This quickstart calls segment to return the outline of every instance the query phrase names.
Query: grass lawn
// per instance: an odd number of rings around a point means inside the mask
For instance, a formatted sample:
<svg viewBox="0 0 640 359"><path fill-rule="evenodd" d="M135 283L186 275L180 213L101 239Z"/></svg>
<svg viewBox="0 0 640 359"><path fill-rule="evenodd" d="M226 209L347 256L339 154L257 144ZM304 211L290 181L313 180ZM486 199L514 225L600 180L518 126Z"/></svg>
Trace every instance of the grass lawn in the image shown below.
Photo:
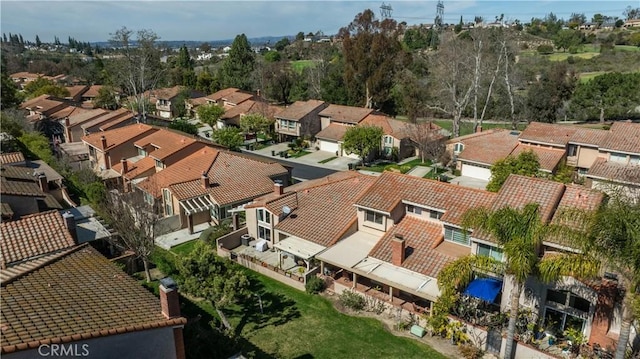
<svg viewBox="0 0 640 359"><path fill-rule="evenodd" d="M300 74L306 67L312 67L316 65L316 61L312 60L299 60L297 61L291 61L291 65L294 71L295 71Z"/></svg>
<svg viewBox="0 0 640 359"><path fill-rule="evenodd" d="M337 157L335 156L331 157L330 157L320 161L317 163L321 163L323 164L331 161L335 159L337 159Z"/></svg>
<svg viewBox="0 0 640 359"><path fill-rule="evenodd" d="M575 58L589 59L600 55L600 53L598 52L584 52L580 53L572 54L568 52L558 52L548 55L546 55L550 61L564 61L569 57L571 56Z"/></svg>
<svg viewBox="0 0 640 359"><path fill-rule="evenodd" d="M588 72L580 73L579 76L579 81L582 82L586 82L592 79L597 76L601 75L605 73L605 71L598 71L594 72Z"/></svg>
<svg viewBox="0 0 640 359"><path fill-rule="evenodd" d="M439 168L434 168L424 176L423 177L423 178L432 179L437 179L439 175L446 172L447 170L448 169L437 167Z"/></svg>
<svg viewBox="0 0 640 359"><path fill-rule="evenodd" d="M615 48L617 50L629 51L636 52L640 52L640 47L636 46L626 45L616 45Z"/></svg>
<svg viewBox="0 0 640 359"><path fill-rule="evenodd" d="M171 248L171 252L173 252L181 256L185 256L189 254L194 248L194 247L198 240L196 239L176 246Z"/></svg>
<svg viewBox="0 0 640 359"><path fill-rule="evenodd" d="M292 152L294 151L289 151L289 156L293 158L298 158L308 154L311 153L311 152L303 150L302 151Z"/></svg>

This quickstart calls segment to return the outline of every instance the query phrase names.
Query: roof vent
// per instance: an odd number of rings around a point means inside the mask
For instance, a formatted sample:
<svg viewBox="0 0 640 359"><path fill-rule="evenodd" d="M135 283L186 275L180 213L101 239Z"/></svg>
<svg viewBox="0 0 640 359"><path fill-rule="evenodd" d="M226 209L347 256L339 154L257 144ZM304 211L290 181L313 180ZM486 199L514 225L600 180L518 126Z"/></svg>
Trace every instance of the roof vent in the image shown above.
<svg viewBox="0 0 640 359"><path fill-rule="evenodd" d="M521 132L515 131L511 131L509 134L513 136L518 136L520 133Z"/></svg>

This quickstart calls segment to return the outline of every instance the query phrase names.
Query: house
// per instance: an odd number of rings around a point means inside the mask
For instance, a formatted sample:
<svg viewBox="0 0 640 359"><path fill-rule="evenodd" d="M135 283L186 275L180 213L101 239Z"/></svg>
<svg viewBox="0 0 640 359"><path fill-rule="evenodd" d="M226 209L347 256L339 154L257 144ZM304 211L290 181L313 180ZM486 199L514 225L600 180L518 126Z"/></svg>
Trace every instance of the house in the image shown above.
<svg viewBox="0 0 640 359"><path fill-rule="evenodd" d="M307 101L297 101L287 107L281 111L275 116L276 124L275 128L281 142L288 141L298 138L314 138L317 133L320 132L321 128L319 113L326 108L329 104L323 101L315 100L309 100Z"/></svg>
<svg viewBox="0 0 640 359"><path fill-rule="evenodd" d="M94 108L94 102L95 98L97 98L100 92L100 90L104 87L101 85L91 85L87 90L87 91L82 94L81 98L82 106L88 108ZM118 93L114 93L115 96Z"/></svg>
<svg viewBox="0 0 640 359"><path fill-rule="evenodd" d="M34 170L29 168L9 165L2 165L0 168L0 192L3 216L8 219L15 219L27 215L42 212L53 209L62 209L62 206L50 192L49 182L44 172Z"/></svg>
<svg viewBox="0 0 640 359"><path fill-rule="evenodd" d="M64 139L64 143L78 142L85 135L84 131L81 126L83 124L88 121L90 121L106 114L110 112L108 110L100 109L94 109L78 114L73 114L64 118L60 123L62 124Z"/></svg>
<svg viewBox="0 0 640 359"><path fill-rule="evenodd" d="M23 72L14 73L9 75L9 76L22 91L26 85L31 82L41 77L47 79L57 82L65 77L65 75L49 76L43 74L37 73Z"/></svg>
<svg viewBox="0 0 640 359"><path fill-rule="evenodd" d="M69 86L65 87L69 92L69 96L66 96L65 99L74 102L78 103L82 102L82 98L84 93L89 90L89 87L85 85L76 85L74 86Z"/></svg>
<svg viewBox="0 0 640 359"><path fill-rule="evenodd" d="M129 110L125 108L121 108L114 111L109 111L109 112L85 122L80 125L82 132L86 135L97 132L102 132L126 126L136 122L136 119L133 113Z"/></svg>
<svg viewBox="0 0 640 359"><path fill-rule="evenodd" d="M33 122L39 120L47 119L48 116L69 106L67 102L45 94L23 102L19 107L22 109L28 110L27 120Z"/></svg>
<svg viewBox="0 0 640 359"><path fill-rule="evenodd" d="M511 175L497 194L386 171L379 177L369 177L352 172L334 174L322 179L300 183L261 197L245 207L248 240L265 241L278 255L261 257L258 250L239 241L231 246L231 235L218 239L218 252L241 263L244 255L252 254L260 267L272 267L277 273L291 257L294 263L301 263L305 276L320 272L337 294L345 290L354 290L395 309L388 311L397 315L399 307L404 314L429 313L440 292L436 278L445 265L465 255L490 256L497 260L504 260L502 250L493 239L482 232L465 232L462 223L463 214L474 207L495 210L507 206L521 208L529 203L538 203L542 222L548 223L560 220L555 217L567 208L595 210L602 204L603 193L577 185L568 185L539 178ZM550 284L528 281L520 302L548 325L556 325L560 331L574 326L591 343L609 347L620 328L620 309L610 304L611 294L600 290L612 284L607 278L586 283L566 276L559 282ZM509 275L496 274L494 280L498 283L490 300L504 312L509 304L512 283ZM574 249L561 239L548 239L543 244L540 255L553 255ZM259 265L261 258L275 258L276 262Z"/></svg>
<svg viewBox="0 0 640 359"><path fill-rule="evenodd" d="M290 170L274 161L268 161L251 156L217 149L207 146L182 158L176 162L138 182L136 188L144 193L145 202L160 209L160 213L165 217L173 217L179 220L180 228L188 228L192 234L194 225L205 223L217 224L232 217L232 210L239 208L256 198L273 191L274 183L289 184Z"/></svg>
<svg viewBox="0 0 640 359"><path fill-rule="evenodd" d="M250 114L258 114L270 119L273 119L275 114L279 113L282 109L280 107L272 105L261 99L248 99L234 106L226 105L224 114L217 120L217 128L222 128L230 126L239 127L240 125L240 119L244 116Z"/></svg>
<svg viewBox="0 0 640 359"><path fill-rule="evenodd" d="M629 28L640 27L640 19L629 19L625 21L623 25L624 28Z"/></svg>
<svg viewBox="0 0 640 359"><path fill-rule="evenodd" d="M370 109L356 107L330 104L318 114L320 118L321 131L316 134L317 146L320 150L334 153L338 156L347 156L357 158L356 154L346 154L342 149L341 143L344 135L349 127L357 125L368 115L374 111Z"/></svg>
<svg viewBox="0 0 640 359"><path fill-rule="evenodd" d="M181 86L175 86L170 88L165 88L153 90L150 93L150 97L152 98L152 102L155 106L156 114L163 119L173 119L176 115L177 100L181 92L185 91L185 87ZM205 96L201 93L196 91L190 91L188 94L188 98L198 98Z"/></svg>
<svg viewBox="0 0 640 359"><path fill-rule="evenodd" d="M185 358L182 332L187 320L180 315L179 296L174 282L167 280L160 281L160 300L86 243L70 248L45 252L43 256L27 258L32 252L22 255L14 250L10 255L17 254L24 259L0 271L2 281L3 303L12 303L1 307L3 321L1 354L3 358L16 359L37 357L60 353L100 358L129 357ZM36 235L30 235L23 229L16 241L37 240L42 246L44 241L38 241Z"/></svg>

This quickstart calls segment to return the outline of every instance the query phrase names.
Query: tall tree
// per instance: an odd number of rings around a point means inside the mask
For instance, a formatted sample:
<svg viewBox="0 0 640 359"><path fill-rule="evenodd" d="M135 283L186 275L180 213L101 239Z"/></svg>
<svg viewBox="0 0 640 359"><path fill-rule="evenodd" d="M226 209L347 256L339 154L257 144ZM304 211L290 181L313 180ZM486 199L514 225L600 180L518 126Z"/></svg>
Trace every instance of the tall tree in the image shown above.
<svg viewBox="0 0 640 359"><path fill-rule="evenodd" d="M178 268L182 278L181 286L182 290L196 297L203 298L211 303L214 307L226 329L231 331L232 327L223 310L227 306L241 301L250 295L249 287L250 283L248 278L238 265L217 256L213 248L200 240L191 253L179 261Z"/></svg>
<svg viewBox="0 0 640 359"><path fill-rule="evenodd" d="M595 277L599 273L600 261L586 253L570 253L544 257L539 255L542 242L549 235L557 232L542 221L539 206L534 202L521 209L506 207L492 211L483 208L471 209L463 215L463 225L465 230L471 228L475 231L481 231L491 236L502 248L504 256L503 266L505 274L511 277L513 286L510 294L509 319L506 341L505 358L512 358L514 353L514 339L520 303L519 299L522 294L525 282L529 277L540 273L541 279L545 282L552 282L563 276L569 275L581 278ZM482 269L491 271L496 267L492 267ZM460 271L460 278L464 276Z"/></svg>
<svg viewBox="0 0 640 359"><path fill-rule="evenodd" d="M531 177L536 176L539 172L540 166L537 155L532 151L526 151L519 154L517 157L513 156L509 156L494 163L491 168L491 178L486 187L487 190L493 192L498 192L504 183L511 174L517 174Z"/></svg>
<svg viewBox="0 0 640 359"><path fill-rule="evenodd" d="M118 103L115 94L115 90L110 86L102 86L93 101L93 105L96 107L112 110L117 109Z"/></svg>
<svg viewBox="0 0 640 359"><path fill-rule="evenodd" d="M251 75L254 69L255 63L255 57L250 44L245 34L237 35L233 42L228 57L224 60L219 73L220 82L223 88L234 87L245 90L252 90Z"/></svg>
<svg viewBox="0 0 640 359"><path fill-rule="evenodd" d="M2 56L2 65L0 70L1 80L0 97L1 95L0 104L0 109L3 110L16 107L20 104L21 100L18 91L17 87L13 81L9 76L6 70L5 58L6 57Z"/></svg>
<svg viewBox="0 0 640 359"><path fill-rule="evenodd" d="M42 43L38 35L36 35L35 39L35 43L37 47L39 47L43 44Z"/></svg>
<svg viewBox="0 0 640 359"><path fill-rule="evenodd" d="M441 141L443 137L440 133L440 128L432 125L434 124L430 121L426 121L415 124L406 124L405 132L409 134L410 138L415 144L420 154L421 162L424 163L426 159L435 160L443 153L445 149L443 140Z"/></svg>
<svg viewBox="0 0 640 359"><path fill-rule="evenodd" d="M290 94L292 89L299 77L293 70L288 62L277 62L265 66L265 84L269 98L273 99L285 105L290 104Z"/></svg>
<svg viewBox="0 0 640 359"><path fill-rule="evenodd" d="M233 151L237 151L244 142L244 137L240 129L236 127L231 126L220 129L214 130L211 137L214 142L218 144L226 147Z"/></svg>
<svg viewBox="0 0 640 359"><path fill-rule="evenodd" d="M274 120L267 117L261 114L256 113L252 113L241 117L240 120L240 127L245 133L254 134L265 133L269 132L269 128L274 125Z"/></svg>
<svg viewBox="0 0 640 359"><path fill-rule="evenodd" d="M640 7L637 7L635 8L631 6L627 6L627 7L623 13L624 17L625 15L626 20L639 19L640 19Z"/></svg>
<svg viewBox="0 0 640 359"><path fill-rule="evenodd" d="M554 63L540 75L540 79L531 85L527 93L527 107L531 121L535 121L551 123L555 122L557 117L557 112L571 96L576 85L577 79L575 73L569 71L567 65L563 63Z"/></svg>
<svg viewBox="0 0 640 359"><path fill-rule="evenodd" d="M58 85L51 80L43 77L38 77L37 79L28 83L24 88L25 95L29 98L34 98L44 94L63 98L69 95L69 91L65 87Z"/></svg>
<svg viewBox="0 0 640 359"><path fill-rule="evenodd" d="M131 99L130 101L140 105L135 106L142 121L146 123L146 117L149 110L148 106L151 90L156 88L160 82L164 73L160 61L160 53L156 43L159 38L152 30L140 30L136 32L124 27L111 34L110 42L124 57L112 61L111 72L116 85L122 88Z"/></svg>
<svg viewBox="0 0 640 359"><path fill-rule="evenodd" d="M571 97L570 110L577 118L586 120L598 118L602 124L606 118L614 119L626 117L629 113L633 113L640 102L640 73L628 73L624 74L615 72L617 73L606 73L598 76L588 81L579 83Z"/></svg>
<svg viewBox="0 0 640 359"><path fill-rule="evenodd" d="M394 76L399 68L400 61L405 59L401 44L398 40L401 29L394 20L387 18L380 21L376 19L373 11L368 9L358 14L350 24L339 31L339 35L343 41L343 52L345 63L344 80L351 102L366 108L382 108L390 99L390 89L392 88Z"/></svg>
<svg viewBox="0 0 640 359"><path fill-rule="evenodd" d="M209 104L205 105L201 105L197 107L196 112L200 121L210 125L211 127L216 128L217 126L217 122L224 113L225 112L223 108L215 104Z"/></svg>
<svg viewBox="0 0 640 359"><path fill-rule="evenodd" d="M379 151L382 143L383 129L377 126L354 126L349 128L348 128L343 137L342 150L348 153L356 153L363 163L367 157L374 154Z"/></svg>

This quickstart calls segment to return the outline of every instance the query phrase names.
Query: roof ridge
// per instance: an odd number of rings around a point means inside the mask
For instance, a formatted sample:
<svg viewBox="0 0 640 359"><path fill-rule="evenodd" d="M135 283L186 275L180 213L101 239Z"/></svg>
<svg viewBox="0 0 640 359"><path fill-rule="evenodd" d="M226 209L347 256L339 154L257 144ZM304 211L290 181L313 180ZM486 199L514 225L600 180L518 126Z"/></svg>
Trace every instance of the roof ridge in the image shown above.
<svg viewBox="0 0 640 359"><path fill-rule="evenodd" d="M455 188L459 188L463 190L468 191L467 190L480 193L497 195L496 193L481 189L457 185L450 183L446 182L442 182L435 180L431 179L412 176L392 171L385 171L381 174L392 174L402 178L407 178L413 180L417 180L447 187ZM522 176L525 177L527 176Z"/></svg>
<svg viewBox="0 0 640 359"><path fill-rule="evenodd" d="M355 172L353 173L357 173L356 175L352 175L344 178L332 180L328 179L334 174L330 174L320 179L321 180L319 183L311 185L312 186L302 188L302 189L293 192L296 192L302 190L302 191L327 185L344 181L364 176L366 176L359 173Z"/></svg>
<svg viewBox="0 0 640 359"><path fill-rule="evenodd" d="M73 246L69 248L63 249L58 253L54 256L49 259L42 262L32 268L25 269L24 271L8 279L1 283L2 288L3 287L17 280L22 278L28 274L29 274L53 263L68 255L78 251L90 245L86 242L81 244ZM31 258L24 261L25 262L36 260L38 258ZM7 268L1 270L7 270Z"/></svg>
<svg viewBox="0 0 640 359"><path fill-rule="evenodd" d="M36 217L46 215L44 214L49 214L53 212L59 212L56 210L49 210L47 211L29 214L27 215L21 216L21 218L15 221L11 221L7 223L14 223L21 220L28 219ZM4 222L2 223L6 223L8 222Z"/></svg>

